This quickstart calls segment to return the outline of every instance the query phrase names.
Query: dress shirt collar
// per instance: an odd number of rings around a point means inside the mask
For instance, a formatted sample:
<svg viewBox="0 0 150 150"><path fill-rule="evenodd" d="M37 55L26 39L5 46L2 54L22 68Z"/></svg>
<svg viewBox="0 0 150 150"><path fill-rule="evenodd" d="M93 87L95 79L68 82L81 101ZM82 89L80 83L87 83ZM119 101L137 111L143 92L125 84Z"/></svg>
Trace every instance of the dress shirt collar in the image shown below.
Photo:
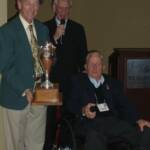
<svg viewBox="0 0 150 150"><path fill-rule="evenodd" d="M20 17L21 22L23 25L25 29L26 30L27 30L29 25L33 25L33 29L34 27L34 23L33 22L30 24L23 18L21 14L19 14L19 19Z"/></svg>
<svg viewBox="0 0 150 150"><path fill-rule="evenodd" d="M96 88L97 88L104 83L104 79L105 81L103 74L98 81L93 78L89 76L88 77L91 82L94 86Z"/></svg>
<svg viewBox="0 0 150 150"><path fill-rule="evenodd" d="M29 41L32 39L30 39L31 37L30 36L29 25L32 25L34 34L37 39L37 35L35 27L33 20L32 23L29 24L21 15L20 13L19 16L19 17L23 26L25 30Z"/></svg>
<svg viewBox="0 0 150 150"><path fill-rule="evenodd" d="M55 18L56 24L59 25L61 24L60 20L56 17ZM64 26L66 29L68 19L65 19L65 22Z"/></svg>

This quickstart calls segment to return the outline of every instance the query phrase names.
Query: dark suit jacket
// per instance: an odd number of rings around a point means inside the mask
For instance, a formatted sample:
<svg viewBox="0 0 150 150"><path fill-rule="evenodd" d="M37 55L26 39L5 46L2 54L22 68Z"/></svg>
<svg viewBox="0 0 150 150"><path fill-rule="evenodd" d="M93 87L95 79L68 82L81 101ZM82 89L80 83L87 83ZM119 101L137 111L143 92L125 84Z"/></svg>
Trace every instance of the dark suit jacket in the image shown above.
<svg viewBox="0 0 150 150"><path fill-rule="evenodd" d="M2 79L0 87L0 104L5 107L15 109L23 109L27 104L28 103L25 97L22 97L22 93L23 93L25 89L32 89L34 85L34 80L33 78L34 72L32 54L31 48L29 43L23 26L18 16L0 28L0 73L2 73ZM49 40L48 30L47 27L42 24L36 20L34 21L37 34L37 37L39 45L43 45L45 42Z"/></svg>
<svg viewBox="0 0 150 150"><path fill-rule="evenodd" d="M107 104L108 104L109 108L112 112L112 114L121 119L123 119L133 123L139 119L139 115L137 113L135 109L129 102L126 96L124 95L122 86L121 86L120 82L117 81L112 79L106 75L104 75L105 80L102 86L102 92ZM75 76L72 79L71 86L71 90L69 99L67 103L67 107L70 112L80 116L82 115L81 111L82 107L89 103L96 103L95 93L95 89L93 85L90 81L87 75L83 73Z"/></svg>
<svg viewBox="0 0 150 150"><path fill-rule="evenodd" d="M55 64L52 70L51 76L53 81L56 81L62 83L63 85L66 83L64 83L69 77L78 72L83 70L84 63L85 57L87 53L87 45L85 33L83 26L71 20L68 20L65 32L65 34L62 38L62 45L61 45L59 40L58 39L58 44L55 44L53 36L56 30L56 22L54 17L53 19L45 23L49 29L50 33L50 38L53 44L57 45L55 46L57 47L56 54L57 59Z"/></svg>

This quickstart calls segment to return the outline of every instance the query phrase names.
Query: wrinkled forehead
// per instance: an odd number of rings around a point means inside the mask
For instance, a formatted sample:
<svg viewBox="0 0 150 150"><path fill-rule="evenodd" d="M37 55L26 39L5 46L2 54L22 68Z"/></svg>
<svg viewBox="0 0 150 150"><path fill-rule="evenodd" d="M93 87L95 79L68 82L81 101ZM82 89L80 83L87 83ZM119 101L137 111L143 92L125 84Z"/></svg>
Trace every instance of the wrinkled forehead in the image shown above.
<svg viewBox="0 0 150 150"><path fill-rule="evenodd" d="M43 0L16 0L22 3L23 2L39 2L37 3L41 4Z"/></svg>

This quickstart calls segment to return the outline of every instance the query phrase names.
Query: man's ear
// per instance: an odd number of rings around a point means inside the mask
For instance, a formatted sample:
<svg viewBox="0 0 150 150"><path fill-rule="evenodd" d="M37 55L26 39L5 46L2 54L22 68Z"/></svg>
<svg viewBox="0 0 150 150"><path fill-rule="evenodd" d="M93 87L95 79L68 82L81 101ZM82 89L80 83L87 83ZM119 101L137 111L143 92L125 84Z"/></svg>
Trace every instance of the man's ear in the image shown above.
<svg viewBox="0 0 150 150"><path fill-rule="evenodd" d="M16 2L16 6L19 11L21 8L21 4L20 0L17 0Z"/></svg>

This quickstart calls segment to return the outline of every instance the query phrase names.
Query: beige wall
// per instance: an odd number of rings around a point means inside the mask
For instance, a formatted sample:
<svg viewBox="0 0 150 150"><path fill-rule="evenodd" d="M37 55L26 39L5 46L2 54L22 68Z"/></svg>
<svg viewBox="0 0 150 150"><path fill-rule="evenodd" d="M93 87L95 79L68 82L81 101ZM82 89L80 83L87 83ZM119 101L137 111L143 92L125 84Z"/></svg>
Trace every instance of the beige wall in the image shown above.
<svg viewBox="0 0 150 150"><path fill-rule="evenodd" d="M150 0L115 0L111 1L97 0L73 0L72 16L70 17L76 20L83 24L85 27L88 41L88 45L89 49L97 49L102 50L104 54L105 62L107 62L108 57L112 51L113 48L120 47L150 47L150 10L149 8L150 4ZM44 21L51 17L50 6L50 0L45 0L45 1L38 16L40 20ZM13 0L8 0L8 4L9 8L8 12L8 16L10 16L14 13L13 4Z"/></svg>
<svg viewBox="0 0 150 150"><path fill-rule="evenodd" d="M7 0L0 0L0 26L6 22L7 20ZM4 132L3 125L3 117L2 113L3 113L2 107L0 107L0 150L5 150L4 143L4 135L3 130ZM1 73L0 75L0 83L1 81Z"/></svg>

